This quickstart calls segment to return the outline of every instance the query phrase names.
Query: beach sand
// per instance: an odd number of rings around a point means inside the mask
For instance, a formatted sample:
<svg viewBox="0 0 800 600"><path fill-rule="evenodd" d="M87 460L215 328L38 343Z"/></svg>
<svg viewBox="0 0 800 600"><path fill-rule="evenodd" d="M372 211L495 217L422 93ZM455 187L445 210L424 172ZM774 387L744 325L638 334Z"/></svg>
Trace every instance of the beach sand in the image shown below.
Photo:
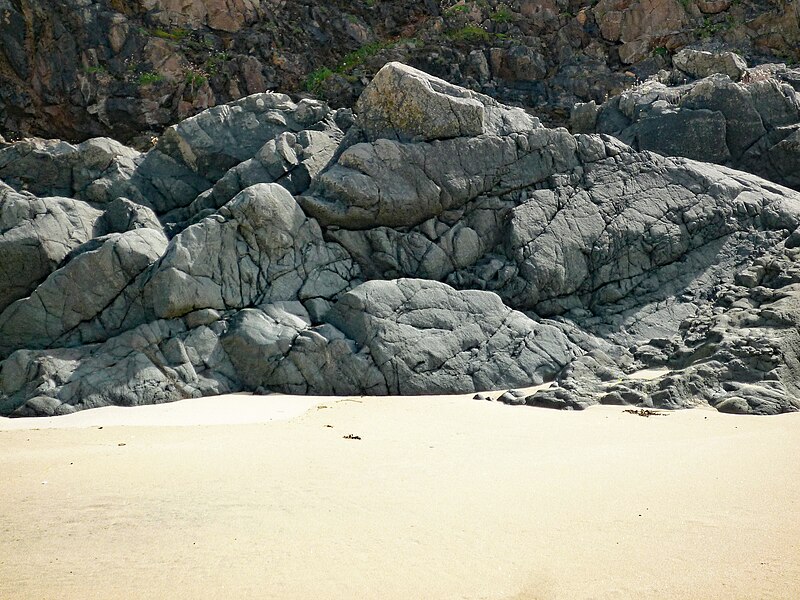
<svg viewBox="0 0 800 600"><path fill-rule="evenodd" d="M384 398L324 398L229 396L150 407L100 409L52 419L0 420L0 599L55 598L493 599L672 598L703 599L800 598L800 414L765 417L733 416L697 409L644 418L615 407L594 407L582 412L563 412L474 401L468 396Z"/></svg>

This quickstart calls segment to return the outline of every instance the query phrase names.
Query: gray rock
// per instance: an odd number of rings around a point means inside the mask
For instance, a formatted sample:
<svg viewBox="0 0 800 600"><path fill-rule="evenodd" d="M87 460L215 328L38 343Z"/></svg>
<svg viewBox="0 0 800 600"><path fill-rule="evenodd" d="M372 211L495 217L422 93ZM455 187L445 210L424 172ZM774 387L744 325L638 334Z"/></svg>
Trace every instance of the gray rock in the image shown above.
<svg viewBox="0 0 800 600"><path fill-rule="evenodd" d="M4 357L14 350L21 348L34 349L59 346L75 339L84 343L106 338L111 333L116 333L130 313L129 298L120 307L115 302L132 283L163 253L167 242L163 234L152 229L143 228L120 234L111 234L90 243L90 247L76 255L63 266L52 273L26 298L20 299L8 306L0 315L0 356Z"/></svg>
<svg viewBox="0 0 800 600"><path fill-rule="evenodd" d="M355 342L358 348L369 348L372 359L384 377L389 393L409 394L432 393L463 393L536 384L551 378L581 351L558 327L528 317L506 307L495 294L475 291L457 291L444 284L425 280L400 279L391 281L369 281L344 294L325 319Z"/></svg>
<svg viewBox="0 0 800 600"><path fill-rule="evenodd" d="M242 191L216 215L188 228L171 240L163 257L152 269L144 288L145 298L155 315L162 318L173 318L200 309L238 309L262 303L286 300L305 300L316 297L333 298L349 287L357 272L345 250L337 244L324 242L318 224L306 216L286 189L276 184L259 184Z"/></svg>
<svg viewBox="0 0 800 600"><path fill-rule="evenodd" d="M734 167L800 190L796 167L800 162L800 151L794 134L800 129L800 94L785 80L792 72L758 68L747 70L738 83L725 74L714 74L694 82L670 87L652 79L605 102L593 115L589 104L574 107L573 132L599 132L611 134L637 149L654 151L669 156L681 156Z"/></svg>
<svg viewBox="0 0 800 600"><path fill-rule="evenodd" d="M107 205L106 210L98 222L98 226L101 230L111 233L123 233L134 229L145 228L153 229L163 233L163 229L157 215L148 207L135 203L123 196L114 200Z"/></svg>
<svg viewBox="0 0 800 600"><path fill-rule="evenodd" d="M349 229L362 229L383 225L396 227L416 225L446 211L460 208L473 199L490 192L497 195L509 190L533 185L541 182L554 173L566 171L577 165L575 140L566 131L537 128L525 134L515 134L501 137L490 135L471 138L409 144L385 139L353 145L342 153L335 164L321 175L308 194L299 198L302 208L326 226L334 225Z"/></svg>
<svg viewBox="0 0 800 600"><path fill-rule="evenodd" d="M18 193L0 182L0 312L16 300L28 296L61 262L71 250L103 231L97 224L103 213L80 201L63 198L37 198L25 193Z"/></svg>
<svg viewBox="0 0 800 600"><path fill-rule="evenodd" d="M108 190L120 181L128 179L133 172L140 153L109 138L93 138L76 145L57 140L45 140L37 138L29 138L0 149L0 179L18 190L26 190L37 195L74 197L97 203L110 201Z"/></svg>
<svg viewBox="0 0 800 600"><path fill-rule="evenodd" d="M179 320L150 322L100 344L90 344L79 347L43 350L19 350L0 364L0 414L19 416L63 414L73 411L110 405L128 406L168 402L186 398L225 393L239 388L235 373L218 339L218 334L206 326L187 330Z"/></svg>

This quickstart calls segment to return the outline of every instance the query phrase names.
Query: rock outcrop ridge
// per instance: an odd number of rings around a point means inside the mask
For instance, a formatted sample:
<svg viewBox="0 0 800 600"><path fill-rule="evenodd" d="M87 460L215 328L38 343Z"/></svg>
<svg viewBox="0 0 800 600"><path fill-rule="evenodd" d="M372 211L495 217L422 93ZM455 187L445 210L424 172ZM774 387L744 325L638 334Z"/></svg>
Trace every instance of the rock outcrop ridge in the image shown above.
<svg viewBox="0 0 800 600"><path fill-rule="evenodd" d="M673 60L674 70L649 80L598 106L593 103L575 106L572 117L572 131L612 134L636 149L653 151L670 156L681 156L729 166L752 173L789 187L800 190L800 70L780 65L769 65L748 69L742 58L731 52L717 53L683 50Z"/></svg>
<svg viewBox="0 0 800 600"><path fill-rule="evenodd" d="M145 155L114 147L102 169L90 148L112 146L103 140L81 147L29 140L0 150L6 184L0 190L0 263L6 272L0 294L0 413L14 415L60 414L107 404L132 405L241 390L331 394L399 394L475 392L551 383L535 394L504 394L504 402L577 409L599 402L677 409L705 403L730 412L770 414L800 409L800 268L800 193L751 174L693 160L636 150L609 135L577 134L545 127L525 113L397 63L389 63L375 79L352 112L267 92L211 109L173 127ZM20 166L34 151L47 176L33 181ZM650 380L630 376L641 368L658 369Z"/></svg>

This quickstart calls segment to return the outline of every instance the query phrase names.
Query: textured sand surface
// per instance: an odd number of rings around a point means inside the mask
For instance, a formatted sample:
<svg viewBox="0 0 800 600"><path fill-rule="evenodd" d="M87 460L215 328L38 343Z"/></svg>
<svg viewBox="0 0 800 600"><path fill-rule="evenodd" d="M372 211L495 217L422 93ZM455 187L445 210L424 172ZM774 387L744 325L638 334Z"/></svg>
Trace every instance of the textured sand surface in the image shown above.
<svg viewBox="0 0 800 600"><path fill-rule="evenodd" d="M0 599L55 598L495 599L582 598L800 598L800 413L773 417L739 417L700 409L644 418L612 406L571 413L472 401L465 397L306 399L269 396L206 399L167 406L100 410L49 420L0 422Z"/></svg>

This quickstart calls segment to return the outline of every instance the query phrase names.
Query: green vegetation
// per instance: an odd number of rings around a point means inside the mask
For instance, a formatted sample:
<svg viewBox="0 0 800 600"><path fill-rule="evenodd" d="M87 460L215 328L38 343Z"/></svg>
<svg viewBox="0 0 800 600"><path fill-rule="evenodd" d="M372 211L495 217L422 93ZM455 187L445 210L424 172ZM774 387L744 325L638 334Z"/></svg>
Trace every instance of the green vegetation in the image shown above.
<svg viewBox="0 0 800 600"><path fill-rule="evenodd" d="M306 79L304 87L308 91L316 95L320 95L325 81L331 76L335 74L345 74L362 65L371 57L383 50L392 48L402 43L413 41L408 39L400 39L393 41L379 41L367 44L356 50L345 55L339 64L332 69L326 66L320 67L309 74Z"/></svg>
<svg viewBox="0 0 800 600"><path fill-rule="evenodd" d="M666 56L670 53L669 52L667 48L663 46L658 46L660 47L655 47L652 52L654 56Z"/></svg>
<svg viewBox="0 0 800 600"><path fill-rule="evenodd" d="M461 5L456 5L449 8L445 11L445 16L451 16L455 15L459 13L465 13L469 12L470 8L465 4L459 4Z"/></svg>
<svg viewBox="0 0 800 600"><path fill-rule="evenodd" d="M213 53L207 60L204 65L204 70L211 76L217 74L223 65L231 59L231 55L225 51Z"/></svg>
<svg viewBox="0 0 800 600"><path fill-rule="evenodd" d="M86 66L84 70L88 74L104 74L109 72L103 65L97 65L95 66Z"/></svg>
<svg viewBox="0 0 800 600"><path fill-rule="evenodd" d="M321 67L310 73L307 78L304 86L306 90L316 95L320 95L324 81L334 74L334 71L327 67Z"/></svg>
<svg viewBox="0 0 800 600"><path fill-rule="evenodd" d="M185 79L185 83L193 88L197 88L201 86L207 79L205 75L201 71L195 70L190 70L186 72Z"/></svg>
<svg viewBox="0 0 800 600"><path fill-rule="evenodd" d="M148 71L139 74L137 81L139 85L148 85L158 83L164 80L164 76L158 73L154 72Z"/></svg>
<svg viewBox="0 0 800 600"><path fill-rule="evenodd" d="M723 23L717 22L712 22L711 17L705 17L702 25L694 31L702 38L709 38L721 31L729 29L732 26L727 22Z"/></svg>
<svg viewBox="0 0 800 600"><path fill-rule="evenodd" d="M159 38L171 41L178 42L186 38L190 34L189 30L182 28L176 28L171 30L155 29L150 31L150 34Z"/></svg>
<svg viewBox="0 0 800 600"><path fill-rule="evenodd" d="M509 8L505 6L500 6L490 17L491 20L496 23L507 23L513 21L513 14Z"/></svg>
<svg viewBox="0 0 800 600"><path fill-rule="evenodd" d="M493 36L484 29L476 25L467 25L463 27L455 30L448 31L447 36L448 38L454 41L461 41L473 43L488 41Z"/></svg>

